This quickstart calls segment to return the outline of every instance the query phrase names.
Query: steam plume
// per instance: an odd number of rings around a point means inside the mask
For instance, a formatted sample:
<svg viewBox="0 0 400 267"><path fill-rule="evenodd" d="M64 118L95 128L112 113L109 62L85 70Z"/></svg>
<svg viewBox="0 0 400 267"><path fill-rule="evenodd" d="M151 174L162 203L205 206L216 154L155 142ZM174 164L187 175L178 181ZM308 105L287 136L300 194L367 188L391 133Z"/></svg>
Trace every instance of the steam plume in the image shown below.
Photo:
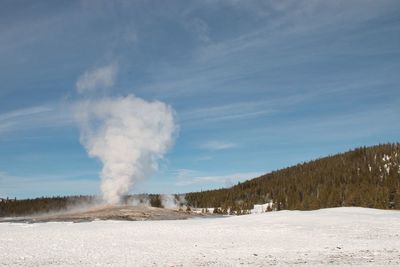
<svg viewBox="0 0 400 267"><path fill-rule="evenodd" d="M90 71L86 71L83 75L79 77L78 81L76 83L76 88L77 92L81 94L87 92L94 91L98 90L102 88L107 88L113 86L115 79L117 71L117 64L110 64Z"/></svg>
<svg viewBox="0 0 400 267"><path fill-rule="evenodd" d="M176 128L174 121L174 112L171 107L159 101L149 102L135 96L131 95L126 97L104 98L93 100L86 100L79 103L76 114L81 130L81 142L86 149L90 157L98 158L103 164L101 175L101 188L104 200L110 203L117 203L121 200L121 196L126 195L137 181L151 174L158 166L157 162L167 151L173 141L174 132Z"/></svg>

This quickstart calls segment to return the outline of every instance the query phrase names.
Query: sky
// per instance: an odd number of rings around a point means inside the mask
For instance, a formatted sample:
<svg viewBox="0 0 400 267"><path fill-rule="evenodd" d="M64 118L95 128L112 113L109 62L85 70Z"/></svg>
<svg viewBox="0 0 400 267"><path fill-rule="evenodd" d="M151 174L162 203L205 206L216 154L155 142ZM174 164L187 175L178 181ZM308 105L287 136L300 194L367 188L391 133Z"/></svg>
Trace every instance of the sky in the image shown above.
<svg viewBox="0 0 400 267"><path fill-rule="evenodd" d="M0 7L0 197L26 198L58 195L99 194L101 161L89 156L81 142L79 126L74 115L75 106L82 98L81 90L96 88L96 95L111 97L134 95L147 101L162 101L174 110L177 129L171 149L159 160L157 171L134 186L132 193L178 193L224 187L278 169L361 146L400 141L400 1L339 0L335 1L238 1L234 0L170 1L34 1L2 0Z"/></svg>

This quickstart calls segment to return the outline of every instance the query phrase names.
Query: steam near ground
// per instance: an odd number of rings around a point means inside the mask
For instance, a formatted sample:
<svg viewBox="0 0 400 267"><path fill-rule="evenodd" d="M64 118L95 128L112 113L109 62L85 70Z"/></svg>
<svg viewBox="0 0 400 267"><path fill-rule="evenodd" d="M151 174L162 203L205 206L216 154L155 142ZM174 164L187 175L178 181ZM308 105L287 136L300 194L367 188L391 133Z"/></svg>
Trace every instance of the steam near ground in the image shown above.
<svg viewBox="0 0 400 267"><path fill-rule="evenodd" d="M336 208L313 211L284 211L208 219L196 219L169 221L137 221L133 222L123 221L98 221L87 223L54 223L20 224L4 223L0 224L0 265L15 266L43 266L66 265L90 266L97 265L120 266L221 266L252 265L260 266L273 265L363 265L382 265L400 266L400 212L360 208Z"/></svg>
<svg viewBox="0 0 400 267"><path fill-rule="evenodd" d="M181 209L179 208L185 209L186 207L187 202L184 196L182 195L162 194L161 193L160 198L160 199L162 207L169 209ZM133 195L131 196L130 196L126 204L136 206L144 206L149 207L151 206L150 199L147 195Z"/></svg>

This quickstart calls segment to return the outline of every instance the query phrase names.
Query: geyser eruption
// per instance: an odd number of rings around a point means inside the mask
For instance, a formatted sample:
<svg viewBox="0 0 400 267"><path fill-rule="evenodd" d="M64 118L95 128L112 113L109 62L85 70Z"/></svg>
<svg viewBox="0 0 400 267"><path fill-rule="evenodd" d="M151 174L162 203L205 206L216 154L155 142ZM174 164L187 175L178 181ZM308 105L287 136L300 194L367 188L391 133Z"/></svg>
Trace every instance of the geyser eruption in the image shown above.
<svg viewBox="0 0 400 267"><path fill-rule="evenodd" d="M174 132L176 128L174 121L174 110L168 105L159 101L149 102L132 95L124 97L106 98L82 101L78 104L76 116L81 130L81 142L86 149L90 157L99 158L103 165L101 173L101 188L104 200L108 203L115 204L119 202L122 196L127 194L135 182L151 174L158 166L157 162L167 151L173 141Z"/></svg>

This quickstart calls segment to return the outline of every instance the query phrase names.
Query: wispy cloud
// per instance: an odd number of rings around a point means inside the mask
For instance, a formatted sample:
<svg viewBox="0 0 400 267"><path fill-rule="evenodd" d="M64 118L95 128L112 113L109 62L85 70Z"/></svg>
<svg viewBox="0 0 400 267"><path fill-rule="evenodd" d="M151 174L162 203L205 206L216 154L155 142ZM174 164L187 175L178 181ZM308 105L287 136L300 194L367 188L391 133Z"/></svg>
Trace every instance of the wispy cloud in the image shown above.
<svg viewBox="0 0 400 267"><path fill-rule="evenodd" d="M152 82L142 87L143 91L152 91L166 97L186 97L190 95L207 93L211 90L218 92L234 92L235 85L232 81L261 73L266 77L262 91L266 90L267 85L279 79L288 80L286 68L295 68L304 63L312 63L327 57L339 54L356 54L364 53L364 57L377 52L373 46L355 46L353 42L363 35L371 35L371 29L366 30L365 24L389 12L396 5L396 1L387 1L383 4L375 1L365 1L362 6L352 1L325 2L321 1L279 1L285 3L279 3L251 1L251 3L237 3L230 5L242 12L256 16L263 22L252 29L245 31L240 31L228 38L219 38L210 42L201 42L193 48L194 59L184 64L180 64L175 67L169 65L155 68ZM208 29L208 21L199 19L197 23L202 33ZM213 8L222 8L227 4L219 1ZM388 30L384 27L379 27L381 31ZM381 53L388 52L384 49L379 49ZM193 18L187 23L191 26Z"/></svg>
<svg viewBox="0 0 400 267"><path fill-rule="evenodd" d="M117 66L114 62L113 64L108 65L87 71L81 76L79 78L76 83L76 89L78 93L83 93L92 91L96 89L103 88L108 88L114 86L115 79L117 72Z"/></svg>
<svg viewBox="0 0 400 267"><path fill-rule="evenodd" d="M247 118L262 116L266 116L276 111L270 106L271 102L262 101L260 102L241 102L210 107L205 107L184 111L179 115L183 123L197 123L203 121L214 122Z"/></svg>
<svg viewBox="0 0 400 267"><path fill-rule="evenodd" d="M5 16L0 25L0 53L3 85L0 91L0 102L4 104L0 116L0 140L6 148L10 139L33 138L32 143L46 150L53 149L44 142L53 132L51 127L75 127L72 104L55 104L56 98L75 91L85 94L97 93L113 86L121 96L133 93L146 98L167 101L176 109L182 132L171 155L174 168L183 167L217 171L208 173L187 170L180 173L180 182L199 187L218 186L226 180L231 173L254 169L259 170L268 165L279 166L294 162L293 154L298 153L298 159L311 156L306 151L312 149L319 155L330 153L331 148L378 142L398 138L399 76L398 16L400 8L398 0L314 1L310 0L286 1L249 1L211 0L170 3L156 9L151 1L84 1L77 5L67 0L62 5L36 4L26 5L22 13L19 4L6 4L1 11L14 16ZM67 138L76 138L67 130L65 136L59 136L61 154L66 148ZM241 169L234 169L226 162L241 162ZM118 60L118 71L116 64L97 65L112 60ZM240 155L225 152L236 146ZM24 150L15 149L11 154L25 154ZM10 170L17 168L18 162L10 162ZM5 110L23 104L25 109ZM45 162L36 168L49 169ZM81 153L77 148L71 148L71 153ZM77 70L82 75L76 83ZM121 77L116 86L116 75Z"/></svg>
<svg viewBox="0 0 400 267"><path fill-rule="evenodd" d="M31 121L32 117L45 116L49 114L53 109L47 106L35 106L33 107L19 109L0 114L0 134L18 129L20 127L26 127L28 126L22 122Z"/></svg>
<svg viewBox="0 0 400 267"><path fill-rule="evenodd" d="M17 133L29 129L37 129L53 127L63 127L72 124L74 121L72 110L72 104L50 104L48 105L34 106L32 107L14 110L4 113L0 114L0 134L11 133Z"/></svg>
<svg viewBox="0 0 400 267"><path fill-rule="evenodd" d="M211 141L207 141L200 145L200 148L207 150L215 151L220 150L224 150L236 147L237 145L237 144L230 142L214 140L209 140Z"/></svg>
<svg viewBox="0 0 400 267"><path fill-rule="evenodd" d="M189 169L179 169L174 172L176 173L174 173L178 180L184 179L186 178L197 174L197 171Z"/></svg>
<svg viewBox="0 0 400 267"><path fill-rule="evenodd" d="M209 31L207 23L203 20L199 18L192 18L188 23L184 25L189 29L187 30L194 32L199 41L205 43L209 43L211 42L209 34Z"/></svg>
<svg viewBox="0 0 400 267"><path fill-rule="evenodd" d="M301 94L294 94L282 97L271 97L267 100L253 101L245 101L227 104L223 104L215 106L208 106L183 110L178 114L181 121L185 126L197 125L200 126L205 124L203 123L216 123L228 121L240 121L246 119L251 119L263 117L270 117L280 112L295 108L298 105L313 99L317 96L323 94L328 94L327 90L319 92L305 92Z"/></svg>
<svg viewBox="0 0 400 267"><path fill-rule="evenodd" d="M260 142L260 139L270 138L272 140L285 140L293 144L300 143L306 143L315 144L319 142L331 142L357 140L356 141L375 136L396 136L398 132L398 125L394 123L400 113L400 109L398 103L383 107L377 106L351 113L344 112L333 114L314 114L300 118L277 122L272 125L268 125L257 129L246 130L246 134L252 137L250 138L243 137L243 142ZM389 139L385 140L381 138L382 142L397 141Z"/></svg>
<svg viewBox="0 0 400 267"><path fill-rule="evenodd" d="M16 110L9 112L1 114L0 115L0 121L3 121L20 117L28 116L52 111L52 108L48 106L35 106L33 107L25 108Z"/></svg>
<svg viewBox="0 0 400 267"><path fill-rule="evenodd" d="M239 182L240 182L260 176L266 172L243 172L233 173L221 175L203 175L199 172L194 170L186 170L179 175L176 180L176 186L182 186L180 187L196 185L199 189L199 187L209 187L214 188L220 186L224 187L228 187L234 185Z"/></svg>

